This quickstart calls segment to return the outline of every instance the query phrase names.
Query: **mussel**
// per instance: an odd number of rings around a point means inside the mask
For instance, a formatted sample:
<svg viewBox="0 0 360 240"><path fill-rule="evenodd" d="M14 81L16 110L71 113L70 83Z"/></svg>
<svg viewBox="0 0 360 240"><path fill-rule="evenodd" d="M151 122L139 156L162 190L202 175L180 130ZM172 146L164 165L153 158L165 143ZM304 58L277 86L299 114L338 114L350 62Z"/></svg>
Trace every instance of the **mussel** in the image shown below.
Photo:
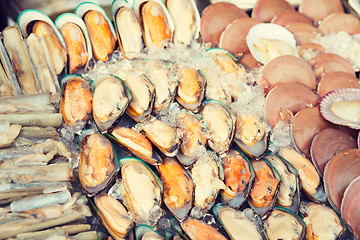
<svg viewBox="0 0 360 240"><path fill-rule="evenodd" d="M219 232L213 227L200 220L188 217L185 221L180 223L180 224L182 228L190 238L192 240L202 239L215 240L225 240L226 238Z"/></svg>

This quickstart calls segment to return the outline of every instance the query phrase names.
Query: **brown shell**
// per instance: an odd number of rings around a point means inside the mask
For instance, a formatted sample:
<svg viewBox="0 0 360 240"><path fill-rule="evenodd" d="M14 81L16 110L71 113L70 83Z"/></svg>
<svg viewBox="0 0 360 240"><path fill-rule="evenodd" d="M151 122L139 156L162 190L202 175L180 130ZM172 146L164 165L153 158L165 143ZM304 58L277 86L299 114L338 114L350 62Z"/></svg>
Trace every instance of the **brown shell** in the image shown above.
<svg viewBox="0 0 360 240"><path fill-rule="evenodd" d="M317 34L320 34L320 31L315 27L309 24L300 22L296 22L298 23L293 23L289 24L286 28L294 35L297 45L301 45L302 44L311 42L312 38L313 40Z"/></svg>
<svg viewBox="0 0 360 240"><path fill-rule="evenodd" d="M323 34L327 34L333 32L346 32L350 34L356 34L360 33L360 22L358 18L351 14L345 13L333 13L325 18L320 24L318 28L321 32Z"/></svg>
<svg viewBox="0 0 360 240"><path fill-rule="evenodd" d="M309 17L315 21L323 20L324 18L333 13L343 13L344 11L343 7L340 0L304 0L300 2L299 8L299 12L304 14Z"/></svg>
<svg viewBox="0 0 360 240"><path fill-rule="evenodd" d="M317 91L320 96L320 97L324 97L329 92L343 88L359 88L359 80L353 74L345 72L333 72L328 74L323 78L321 79L318 85Z"/></svg>
<svg viewBox="0 0 360 240"><path fill-rule="evenodd" d="M289 10L285 11L284 11L275 16L271 21L273 23L278 24L284 27L286 27L294 23L303 23L308 24L312 26L312 20L303 14L297 11Z"/></svg>

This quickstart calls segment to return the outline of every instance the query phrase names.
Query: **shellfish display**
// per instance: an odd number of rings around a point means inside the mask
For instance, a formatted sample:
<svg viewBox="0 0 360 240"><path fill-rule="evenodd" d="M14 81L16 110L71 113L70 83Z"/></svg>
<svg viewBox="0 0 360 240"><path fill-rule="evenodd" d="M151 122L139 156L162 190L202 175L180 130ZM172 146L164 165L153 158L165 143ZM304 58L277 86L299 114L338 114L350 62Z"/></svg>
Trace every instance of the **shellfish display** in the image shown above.
<svg viewBox="0 0 360 240"><path fill-rule="evenodd" d="M344 10L341 0L321 1L300 0L300 5L294 5L285 0L258 0L249 10L228 2L213 3L205 6L193 0L114 0L109 14L96 4L89 2L80 3L74 13L62 13L54 22L40 11L28 9L21 13L15 25L1 31L0 55L0 239L43 239L55 236L75 239L359 239L360 133L360 86L358 77L360 68L360 20Z"/></svg>

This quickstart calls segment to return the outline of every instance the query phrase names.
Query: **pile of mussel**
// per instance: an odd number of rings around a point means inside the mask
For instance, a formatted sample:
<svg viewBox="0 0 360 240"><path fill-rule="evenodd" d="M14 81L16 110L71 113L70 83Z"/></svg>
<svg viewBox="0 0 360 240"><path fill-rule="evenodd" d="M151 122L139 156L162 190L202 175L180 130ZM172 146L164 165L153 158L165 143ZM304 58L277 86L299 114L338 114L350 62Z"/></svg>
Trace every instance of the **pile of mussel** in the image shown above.
<svg viewBox="0 0 360 240"><path fill-rule="evenodd" d="M114 0L111 7L112 21L99 5L89 2L80 3L73 13L62 14L54 22L37 10L26 10L21 13L15 26L8 27L2 31L0 81L0 121L6 120L0 141L3 153L23 151L30 143L16 140L23 129L35 126L57 128L63 142L56 142L56 151L35 150L30 153L53 154L40 164L53 167L52 158L56 153L67 159L70 167L69 179L75 173L75 184L80 184L92 209L102 226L92 226L102 238L106 233L117 239L360 239L359 205L360 168L360 87L356 72L360 67L352 54L339 56L330 45L321 45L323 38L345 36L359 52L360 20L345 12L340 1L302 0L297 10L285 0L258 0L250 14L228 1L211 4L200 14L194 0ZM1 153L0 175L10 183L26 178L26 169L15 176L14 167L23 162L21 155L5 159ZM73 205L86 203L74 189L51 191L47 184L45 189L34 191L31 197L39 192L66 195L66 200L41 205L55 204L69 211ZM1 238L13 237L22 238L25 231L36 231L63 224L58 222L52 225L0 235ZM9 199L0 204L11 204L11 208L3 207L0 212L12 213L18 199ZM66 239L80 239L63 227L50 230L60 231ZM92 216L88 211L75 219ZM5 221L0 223L0 229L8 227ZM72 153L64 150L64 142ZM36 237L37 232L26 237Z"/></svg>

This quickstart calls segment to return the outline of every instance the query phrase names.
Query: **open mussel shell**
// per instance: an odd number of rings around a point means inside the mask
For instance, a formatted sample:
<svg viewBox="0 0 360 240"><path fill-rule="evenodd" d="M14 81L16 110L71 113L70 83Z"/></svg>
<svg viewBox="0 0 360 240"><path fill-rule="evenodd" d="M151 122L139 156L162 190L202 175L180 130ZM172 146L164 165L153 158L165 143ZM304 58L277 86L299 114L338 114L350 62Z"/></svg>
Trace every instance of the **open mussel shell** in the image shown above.
<svg viewBox="0 0 360 240"><path fill-rule="evenodd" d="M95 133L85 136L81 142L80 157L79 167L78 169L80 182L83 188L88 196L93 196L105 188L111 182L113 178L119 170L119 164L117 155L113 148L112 144L105 136L98 133Z"/></svg>
<svg viewBox="0 0 360 240"><path fill-rule="evenodd" d="M118 201L111 196L105 193L100 193L94 197L94 200L97 214L99 215L103 224L112 236L116 239L123 239L128 238L130 234L133 226L133 222L127 211L123 205Z"/></svg>
<svg viewBox="0 0 360 240"><path fill-rule="evenodd" d="M227 238L225 237L217 230L212 226L200 220L194 218L188 217L186 220L180 223L181 228L182 228L188 237L192 240L204 239L213 240L226 240Z"/></svg>
<svg viewBox="0 0 360 240"><path fill-rule="evenodd" d="M147 164L136 158L129 157L120 159L120 167L121 175L120 188L122 192L120 192L125 205L131 214L132 217L136 224L141 224L154 225L162 215L162 210L160 209L162 194L164 188L160 180Z"/></svg>
<svg viewBox="0 0 360 240"><path fill-rule="evenodd" d="M210 135L210 139L208 139L208 144L211 149L220 154L228 150L234 136L236 118L232 111L228 107L222 103L218 101L214 100L205 100L202 105L203 105L201 112L202 119L207 123L209 129Z"/></svg>
<svg viewBox="0 0 360 240"><path fill-rule="evenodd" d="M324 181L325 191L328 197L329 202L334 209L338 212L340 212L341 203L346 187L356 178L360 175L360 149L349 149L341 152L333 157L327 164L325 168L324 175Z"/></svg>
<svg viewBox="0 0 360 240"><path fill-rule="evenodd" d="M188 172L173 158L164 157L162 164L158 166L158 172L159 170L161 180L164 186L164 192L163 196L165 204L170 211L179 221L183 221L187 216L192 206L194 191L194 184Z"/></svg>
<svg viewBox="0 0 360 240"><path fill-rule="evenodd" d="M351 229L355 235L359 238L360 236L360 221L359 223L360 216L359 205L360 197L359 193L360 185L360 177L358 177L352 181L346 189L344 193L341 205L341 215L344 220L351 226Z"/></svg>
<svg viewBox="0 0 360 240"><path fill-rule="evenodd" d="M270 214L277 200L280 184L281 178L279 174L275 168L265 159L255 160L251 161L255 172L255 177L253 185L251 191L249 195L248 202L251 208L264 219Z"/></svg>
<svg viewBox="0 0 360 240"><path fill-rule="evenodd" d="M133 8L138 17L141 26L143 31L143 36L145 44L148 47L163 48L167 43L172 41L173 37L173 33L175 28L174 23L169 12L162 0L135 0Z"/></svg>
<svg viewBox="0 0 360 240"><path fill-rule="evenodd" d="M281 178L280 187L277 199L276 205L289 209L293 212L297 213L300 205L300 184L299 175L295 167L290 164L290 163L280 156L269 151L264 158L268 160L271 164L278 172Z"/></svg>
<svg viewBox="0 0 360 240"><path fill-rule="evenodd" d="M135 54L140 53L143 47L142 29L136 16L136 14L133 10L133 1L115 0L111 6L112 13L114 20L118 38L119 45L121 50L127 57L131 57Z"/></svg>
<svg viewBox="0 0 360 240"><path fill-rule="evenodd" d="M344 150L353 149L357 147L356 141L351 135L344 131L339 131L341 130L331 128L327 128L316 134L312 141L310 150L311 156L311 160L318 172L322 178L326 164L337 154Z"/></svg>
<svg viewBox="0 0 360 240"><path fill-rule="evenodd" d="M241 207L247 198L251 190L255 176L255 172L251 163L246 156L239 151L232 149L231 150L221 155L220 158L223 165L224 171L224 181L226 186L225 190L221 191L221 194L225 202L233 208L237 208Z"/></svg>
<svg viewBox="0 0 360 240"><path fill-rule="evenodd" d="M92 113L92 97L91 92L90 85L85 79L78 75L65 75L61 80L62 93L61 104L61 111L65 123L73 127L78 121L86 121L91 117Z"/></svg>
<svg viewBox="0 0 360 240"><path fill-rule="evenodd" d="M121 117L126 110L132 99L130 92L124 82L120 78L111 75L103 77L94 83L95 85L93 95L93 117L96 124L100 131L104 133Z"/></svg>
<svg viewBox="0 0 360 240"><path fill-rule="evenodd" d="M302 202L301 204L300 211L304 221L307 225L306 234L306 239L340 239L340 236L345 232L346 228L345 224L335 211L331 208L325 205L312 202Z"/></svg>
<svg viewBox="0 0 360 240"><path fill-rule="evenodd" d="M236 122L236 132L234 137L234 141L242 151L246 154L251 157L258 157L262 155L266 151L268 143L267 138L267 133L265 129L265 125L260 119L260 118L254 115L242 115L237 117Z"/></svg>
<svg viewBox="0 0 360 240"><path fill-rule="evenodd" d="M266 239L262 232L263 231L260 218L252 209L248 208L242 211L234 209L228 206L222 204L218 204L213 207L212 211L217 219L221 224L227 233L231 240L239 239L258 240Z"/></svg>
<svg viewBox="0 0 360 240"><path fill-rule="evenodd" d="M105 11L98 5L94 3L90 2L83 2L78 5L75 10L75 14L84 20L86 26L88 31L92 48L93 54L96 59L105 62L110 58L108 56L114 52L116 43L116 33L111 21L108 17Z"/></svg>
<svg viewBox="0 0 360 240"><path fill-rule="evenodd" d="M162 163L162 159L153 147L150 141L141 133L131 128L116 126L109 132L108 136L115 141L128 150L133 154L145 162L152 165L157 165Z"/></svg>
<svg viewBox="0 0 360 240"><path fill-rule="evenodd" d="M275 240L283 238L285 236L290 239L299 240L304 239L306 231L306 225L304 221L297 215L293 212L285 208L278 207L274 207L270 215L264 222L264 226L268 240Z"/></svg>
<svg viewBox="0 0 360 240"><path fill-rule="evenodd" d="M360 129L360 89L356 88L344 88L329 93L321 100L320 105L320 111L323 117L327 120L333 123L341 125L347 126L354 129Z"/></svg>
<svg viewBox="0 0 360 240"><path fill-rule="evenodd" d="M135 229L135 239L138 240L162 240L164 239L160 233L152 228L151 226L140 224L142 225L138 225Z"/></svg>
<svg viewBox="0 0 360 240"><path fill-rule="evenodd" d="M294 149L285 147L281 147L279 153L279 155L289 162L290 164L294 166L299 174L300 182L301 187L309 198L316 202L325 202L327 199L320 177L311 161L298 152Z"/></svg>
<svg viewBox="0 0 360 240"><path fill-rule="evenodd" d="M71 74L75 72L79 69L83 67L87 68L89 64L93 57L91 44L89 35L87 29L83 20L78 16L74 14L70 13L64 13L59 16L55 21L55 26L58 28L62 35L66 44L69 57L68 72Z"/></svg>
<svg viewBox="0 0 360 240"><path fill-rule="evenodd" d="M296 43L295 39L292 33L285 28L279 25L271 23L262 23L254 26L250 29L246 39L247 44L250 51L254 58L260 62L265 64L274 58L284 55L291 55L298 56L297 52Z"/></svg>

